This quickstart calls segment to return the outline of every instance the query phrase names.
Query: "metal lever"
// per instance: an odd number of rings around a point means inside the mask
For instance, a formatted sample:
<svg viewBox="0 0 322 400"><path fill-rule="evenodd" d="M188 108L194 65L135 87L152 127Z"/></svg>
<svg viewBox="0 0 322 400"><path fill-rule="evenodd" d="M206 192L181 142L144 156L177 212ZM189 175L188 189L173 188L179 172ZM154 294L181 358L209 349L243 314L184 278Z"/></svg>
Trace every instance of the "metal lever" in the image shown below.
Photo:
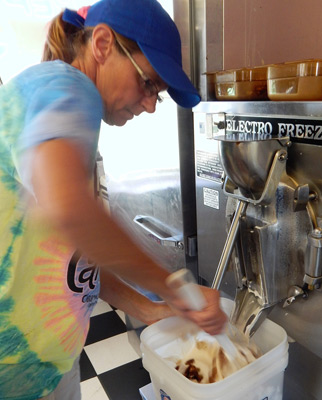
<svg viewBox="0 0 322 400"><path fill-rule="evenodd" d="M304 185L299 185L295 190L293 204L293 208L294 212L298 211L305 210L308 203L310 201L317 199L317 194L314 192L310 192L309 185L307 184L302 184Z"/></svg>
<svg viewBox="0 0 322 400"><path fill-rule="evenodd" d="M232 250L234 246L235 241L239 226L240 218L243 213L244 213L247 206L246 202L242 200L238 200L236 209L229 231L219 263L216 272L212 285L213 289L219 290L220 285L228 264Z"/></svg>

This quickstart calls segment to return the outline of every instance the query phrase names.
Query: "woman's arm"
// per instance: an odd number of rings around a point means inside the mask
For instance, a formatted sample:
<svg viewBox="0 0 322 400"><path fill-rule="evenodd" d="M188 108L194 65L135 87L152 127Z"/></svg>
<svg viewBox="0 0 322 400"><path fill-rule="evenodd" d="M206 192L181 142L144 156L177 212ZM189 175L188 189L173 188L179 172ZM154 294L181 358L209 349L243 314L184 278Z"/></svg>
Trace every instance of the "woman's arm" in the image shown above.
<svg viewBox="0 0 322 400"><path fill-rule="evenodd" d="M219 307L219 294L215 291L207 292L207 306L200 312L189 311L183 300L177 297L177 293L166 285L165 281L170 273L161 267L137 246L127 234L94 198L92 189L89 184L89 178L82 157L82 153L75 143L66 139L55 139L43 143L35 147L32 164L32 184L38 205L48 222L53 225L69 238L71 244L103 269L121 277L126 281L133 282L162 297L176 313L181 314L197 323L200 327L210 333L216 333L220 331L225 321L225 317Z"/></svg>
<svg viewBox="0 0 322 400"><path fill-rule="evenodd" d="M169 317L174 315L174 311L163 301L154 302L114 275L110 273L105 269L101 269L100 274L100 283L101 285L100 298L117 308L148 325L149 325L161 319Z"/></svg>
<svg viewBox="0 0 322 400"><path fill-rule="evenodd" d="M85 168L79 148L72 142L65 139L57 139L42 143L35 149L32 168L32 183L37 202L47 220L66 235L74 246L84 254L99 265L129 281L134 282L160 295L170 299L175 297L171 290L167 288L164 282L169 273L164 269L160 267L141 250L115 221L94 198L92 186L90 188L88 173Z"/></svg>

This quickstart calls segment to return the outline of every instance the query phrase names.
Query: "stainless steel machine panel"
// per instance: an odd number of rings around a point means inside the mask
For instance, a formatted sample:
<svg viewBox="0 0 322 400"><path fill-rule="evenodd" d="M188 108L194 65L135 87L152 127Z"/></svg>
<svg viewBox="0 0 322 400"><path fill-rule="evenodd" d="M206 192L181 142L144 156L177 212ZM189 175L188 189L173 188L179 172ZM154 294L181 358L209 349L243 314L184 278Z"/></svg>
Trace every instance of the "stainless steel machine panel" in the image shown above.
<svg viewBox="0 0 322 400"><path fill-rule="evenodd" d="M285 328L290 338L290 361L285 376L284 400L316 399L322 399L322 347L321 343L322 327L322 255L322 200L322 102L206 102L194 108L195 130L196 179L199 272L208 284L235 298L235 308L231 318L233 323L250 336L267 316ZM303 364L308 373L302 375Z"/></svg>
<svg viewBox="0 0 322 400"><path fill-rule="evenodd" d="M195 140L195 159L196 181L197 224L198 226L198 260L199 274L206 282L212 282L216 266L218 265L221 254L226 238L227 232L226 225L226 209L227 199L222 190L222 181L223 169L219 157L219 149L217 141L211 140L207 137L207 125L212 123L211 122L208 114L204 113L194 112L194 118ZM227 291L231 287L226 286ZM235 293L230 289L232 295Z"/></svg>

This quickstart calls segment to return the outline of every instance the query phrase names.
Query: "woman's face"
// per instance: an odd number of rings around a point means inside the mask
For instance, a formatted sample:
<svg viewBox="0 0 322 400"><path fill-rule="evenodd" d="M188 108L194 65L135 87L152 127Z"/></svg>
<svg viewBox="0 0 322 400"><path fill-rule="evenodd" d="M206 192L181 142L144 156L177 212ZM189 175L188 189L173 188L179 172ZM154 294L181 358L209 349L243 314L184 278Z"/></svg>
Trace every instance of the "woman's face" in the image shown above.
<svg viewBox="0 0 322 400"><path fill-rule="evenodd" d="M105 110L105 114L104 121L111 125L123 126L129 120L145 111L151 113L155 111L157 98L157 94L148 96L144 92L144 81L131 61L125 54L121 54L114 45L111 58L102 66L97 77L96 85L103 99ZM142 53L133 53L132 56L136 63L147 77L152 81L159 91L165 90L166 86L154 70L146 58Z"/></svg>

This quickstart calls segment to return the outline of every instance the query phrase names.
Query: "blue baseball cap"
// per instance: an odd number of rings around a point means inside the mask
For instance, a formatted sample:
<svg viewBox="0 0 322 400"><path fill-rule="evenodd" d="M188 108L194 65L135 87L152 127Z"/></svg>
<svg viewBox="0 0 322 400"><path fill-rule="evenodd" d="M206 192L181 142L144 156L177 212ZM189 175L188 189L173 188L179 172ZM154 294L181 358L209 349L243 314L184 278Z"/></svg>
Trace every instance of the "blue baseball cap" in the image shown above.
<svg viewBox="0 0 322 400"><path fill-rule="evenodd" d="M86 17L84 21L84 26L91 27L95 26L100 23L105 23L118 33L136 42L143 53L157 73L168 86L168 93L176 103L183 107L188 108L193 107L199 103L201 98L198 92L182 69L181 40L178 30L172 19L157 0L102 0L89 7ZM62 18L70 22L70 18Z"/></svg>

